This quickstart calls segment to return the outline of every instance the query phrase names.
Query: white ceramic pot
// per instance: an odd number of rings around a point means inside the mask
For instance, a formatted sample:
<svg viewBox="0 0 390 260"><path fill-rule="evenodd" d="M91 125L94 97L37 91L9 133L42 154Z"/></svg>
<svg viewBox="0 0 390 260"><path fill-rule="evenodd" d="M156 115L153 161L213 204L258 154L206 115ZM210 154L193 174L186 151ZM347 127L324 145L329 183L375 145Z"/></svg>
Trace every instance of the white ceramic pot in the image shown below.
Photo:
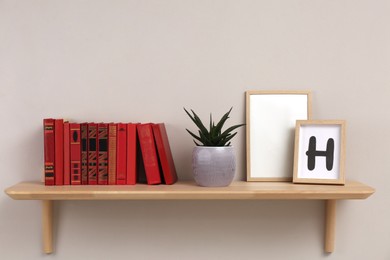
<svg viewBox="0 0 390 260"><path fill-rule="evenodd" d="M193 170L193 175L195 180L198 185L203 186L211 187L222 186L228 186L233 180L236 168L236 164L234 150L233 146L214 147L200 146L196 146L193 150L192 164Z"/></svg>

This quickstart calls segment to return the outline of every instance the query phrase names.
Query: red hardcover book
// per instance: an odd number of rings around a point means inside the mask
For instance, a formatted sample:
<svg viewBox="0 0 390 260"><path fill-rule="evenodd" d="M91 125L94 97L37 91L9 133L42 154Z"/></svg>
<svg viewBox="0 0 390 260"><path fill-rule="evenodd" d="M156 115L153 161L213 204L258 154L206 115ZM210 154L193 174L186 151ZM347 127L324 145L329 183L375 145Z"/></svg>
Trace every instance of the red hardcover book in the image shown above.
<svg viewBox="0 0 390 260"><path fill-rule="evenodd" d="M148 123L149 124L141 124L137 126L138 133L142 156L144 164L147 182L149 185L156 184L161 184L161 179L158 159L157 156L155 143L152 128L152 124Z"/></svg>
<svg viewBox="0 0 390 260"><path fill-rule="evenodd" d="M71 185L80 185L81 183L81 141L80 128L80 124L75 123L71 123L70 126L70 160L71 170L70 168L71 174Z"/></svg>
<svg viewBox="0 0 390 260"><path fill-rule="evenodd" d="M97 185L98 160L97 147L97 124L93 123L89 123L88 126L88 184L91 185Z"/></svg>
<svg viewBox="0 0 390 260"><path fill-rule="evenodd" d="M81 134L81 184L83 185L87 185L88 183L88 143L87 145L88 139L88 123L83 123L80 128Z"/></svg>
<svg viewBox="0 0 390 260"><path fill-rule="evenodd" d="M108 184L111 185L115 185L116 183L116 166L117 162L116 158L117 146L117 124L111 123L110 123L108 127L108 178Z"/></svg>
<svg viewBox="0 0 390 260"><path fill-rule="evenodd" d="M43 120L44 128L44 169L45 177L44 175L45 184L50 186L55 184L55 176L54 172L55 166L55 142L54 129L55 125L54 124L54 119L45 119Z"/></svg>
<svg viewBox="0 0 390 260"><path fill-rule="evenodd" d="M116 184L119 185L125 185L126 183L126 173L127 175L126 169L127 161L126 163L127 158L127 154L126 156L127 150L127 125L122 123L118 123L117 126L117 163Z"/></svg>
<svg viewBox="0 0 390 260"><path fill-rule="evenodd" d="M137 169L136 178L137 178L136 183L147 184L145 169L140 145L138 133L137 134L137 146L136 150L137 155L136 160ZM138 130L138 125L137 128Z"/></svg>
<svg viewBox="0 0 390 260"><path fill-rule="evenodd" d="M136 183L137 162L136 164L137 157L137 129L136 131L137 124L128 123L127 126L127 173L126 184L131 185L137 184Z"/></svg>
<svg viewBox="0 0 390 260"><path fill-rule="evenodd" d="M108 183L108 124L101 123L99 124L98 125L98 184L101 185L107 185Z"/></svg>
<svg viewBox="0 0 390 260"><path fill-rule="evenodd" d="M64 166L64 185L70 185L70 126L69 122L64 122Z"/></svg>
<svg viewBox="0 0 390 260"><path fill-rule="evenodd" d="M168 137L164 123L158 124L153 124L152 129L153 127L153 133L155 138L157 149L162 170L165 183L169 185L174 184L177 180L177 175L172 155L168 139Z"/></svg>
<svg viewBox="0 0 390 260"><path fill-rule="evenodd" d="M55 119L55 130L54 128L55 134L55 185L63 185L64 183L64 136L63 119Z"/></svg>

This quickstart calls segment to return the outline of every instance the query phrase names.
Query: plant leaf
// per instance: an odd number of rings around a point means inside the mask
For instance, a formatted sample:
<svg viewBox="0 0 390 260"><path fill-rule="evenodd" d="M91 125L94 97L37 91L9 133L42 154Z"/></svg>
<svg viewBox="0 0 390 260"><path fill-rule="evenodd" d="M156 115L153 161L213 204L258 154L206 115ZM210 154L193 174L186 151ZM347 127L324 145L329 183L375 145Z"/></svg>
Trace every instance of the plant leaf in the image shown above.
<svg viewBox="0 0 390 260"><path fill-rule="evenodd" d="M231 107L229 111L223 115L219 122L217 123L216 130L217 133L220 133L223 126L226 121L229 117L229 115L233 107Z"/></svg>
<svg viewBox="0 0 390 260"><path fill-rule="evenodd" d="M195 118L184 108L183 108L192 121L196 124Z"/></svg>
<svg viewBox="0 0 390 260"><path fill-rule="evenodd" d="M183 108L187 114L195 124L202 132L205 135L209 135L209 133L205 126L203 124L201 120L193 110L191 108L191 112L194 114L192 115L184 108Z"/></svg>
<svg viewBox="0 0 390 260"><path fill-rule="evenodd" d="M213 129L212 125L213 125L212 119L212 115L210 112L210 118L209 127L209 131L211 135L212 133L212 127Z"/></svg>
<svg viewBox="0 0 390 260"><path fill-rule="evenodd" d="M235 133L221 140L218 144L218 146L225 146L225 144L233 138L237 133L236 131Z"/></svg>
<svg viewBox="0 0 390 260"><path fill-rule="evenodd" d="M213 143L209 140L207 136L205 135L199 130L199 134L202 140L201 142L205 145L208 146L213 146Z"/></svg>
<svg viewBox="0 0 390 260"><path fill-rule="evenodd" d="M197 136L189 130L187 129L186 129L189 134L194 138L199 141L202 142L202 139L201 138Z"/></svg>
<svg viewBox="0 0 390 260"><path fill-rule="evenodd" d="M235 129L245 125L246 124L237 124L239 125L235 125L230 127L224 131L221 135L223 135L229 133Z"/></svg>
<svg viewBox="0 0 390 260"><path fill-rule="evenodd" d="M191 111L193 114L195 121L195 123L202 132L203 134L208 135L209 133L208 131L201 120L196 113L192 110Z"/></svg>

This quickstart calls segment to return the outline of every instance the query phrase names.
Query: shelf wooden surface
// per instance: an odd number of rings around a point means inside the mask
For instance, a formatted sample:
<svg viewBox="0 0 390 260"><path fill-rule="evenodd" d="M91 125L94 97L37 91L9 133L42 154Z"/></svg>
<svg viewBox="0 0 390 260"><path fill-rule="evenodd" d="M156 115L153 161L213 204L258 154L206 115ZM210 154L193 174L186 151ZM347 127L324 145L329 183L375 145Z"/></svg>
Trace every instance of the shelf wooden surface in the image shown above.
<svg viewBox="0 0 390 260"><path fill-rule="evenodd" d="M226 187L202 187L198 186L193 182L179 182L173 185L147 185L141 184L133 185L97 186L46 186L41 182L23 182L10 187L4 191L12 198L18 200L42 200L42 224L43 246L44 253L53 253L53 205L55 200L266 200L270 199L281 200L325 200L325 224L325 252L333 253L335 244L336 200L357 199L365 199L375 192L373 188L361 183L354 181L347 181L345 185L322 185L294 184L290 182L251 182L237 181Z"/></svg>
<svg viewBox="0 0 390 260"><path fill-rule="evenodd" d="M354 181L347 181L345 185L321 185L295 184L288 182L253 182L237 181L226 187L202 187L198 186L193 182L179 182L173 185L146 185L142 184L132 185L98 186L99 185L87 186L46 186L41 182L22 182L6 189L5 192L12 198L18 200L248 200L266 200L270 199L283 200L331 200L354 199L365 199L374 193L374 189L364 184Z"/></svg>

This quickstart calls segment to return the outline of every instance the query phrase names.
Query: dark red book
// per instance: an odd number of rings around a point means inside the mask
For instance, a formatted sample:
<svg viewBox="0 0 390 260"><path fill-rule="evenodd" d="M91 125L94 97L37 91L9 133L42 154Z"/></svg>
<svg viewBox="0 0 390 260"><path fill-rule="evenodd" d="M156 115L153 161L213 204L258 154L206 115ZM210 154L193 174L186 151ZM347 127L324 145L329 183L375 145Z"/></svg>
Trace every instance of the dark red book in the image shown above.
<svg viewBox="0 0 390 260"><path fill-rule="evenodd" d="M177 175L172 155L169 143L168 137L164 123L154 124L152 126L158 153L159 158L161 165L162 170L165 184L174 184L177 180Z"/></svg>
<svg viewBox="0 0 390 260"><path fill-rule="evenodd" d="M111 123L110 123L108 127L108 178L108 184L111 185L115 185L116 183L116 167L117 161L116 157L117 149L117 124Z"/></svg>
<svg viewBox="0 0 390 260"><path fill-rule="evenodd" d="M71 170L70 168L71 176L71 185L80 185L81 183L81 143L80 124L74 123L70 123L70 164Z"/></svg>
<svg viewBox="0 0 390 260"><path fill-rule="evenodd" d="M136 131L137 124L128 123L127 126L127 169L126 184L128 185L132 185L136 184L137 170L137 161L136 163L137 157L137 129Z"/></svg>
<svg viewBox="0 0 390 260"><path fill-rule="evenodd" d="M137 127L142 156L144 164L145 172L148 185L157 184L161 184L161 179L158 159L157 156L156 147L153 135L152 124L148 123L149 124L139 124Z"/></svg>
<svg viewBox="0 0 390 260"><path fill-rule="evenodd" d="M88 139L88 125L87 123L83 123L80 128L81 134L81 184L83 185L87 185L88 183L88 143L87 145Z"/></svg>
<svg viewBox="0 0 390 260"><path fill-rule="evenodd" d="M147 184L145 169L140 145L138 133L137 134L137 147L136 154L137 152L136 161L137 168L136 179L137 177L136 183ZM138 130L138 125L137 128Z"/></svg>
<svg viewBox="0 0 390 260"><path fill-rule="evenodd" d="M93 123L89 123L88 126L88 178L88 184L91 185L97 185L98 160L97 147L97 124Z"/></svg>
<svg viewBox="0 0 390 260"><path fill-rule="evenodd" d="M64 166L64 185L70 185L70 174L71 170L70 163L70 126L69 122L64 122Z"/></svg>
<svg viewBox="0 0 390 260"><path fill-rule="evenodd" d="M101 185L107 185L108 183L108 124L100 123L98 125L98 184Z"/></svg>
<svg viewBox="0 0 390 260"><path fill-rule="evenodd" d="M54 128L55 136L55 185L63 185L64 183L64 136L63 119L55 119L55 130Z"/></svg>
<svg viewBox="0 0 390 260"><path fill-rule="evenodd" d="M54 119L45 119L43 120L44 128L44 173L45 173L44 177L45 185L46 185L50 186L55 184L55 176L54 172L55 166L55 144L54 127L55 127L54 123Z"/></svg>
<svg viewBox="0 0 390 260"><path fill-rule="evenodd" d="M122 123L118 123L117 126L117 163L116 184L119 185L125 185L126 183L126 178L127 170L126 172L127 162L127 125Z"/></svg>

